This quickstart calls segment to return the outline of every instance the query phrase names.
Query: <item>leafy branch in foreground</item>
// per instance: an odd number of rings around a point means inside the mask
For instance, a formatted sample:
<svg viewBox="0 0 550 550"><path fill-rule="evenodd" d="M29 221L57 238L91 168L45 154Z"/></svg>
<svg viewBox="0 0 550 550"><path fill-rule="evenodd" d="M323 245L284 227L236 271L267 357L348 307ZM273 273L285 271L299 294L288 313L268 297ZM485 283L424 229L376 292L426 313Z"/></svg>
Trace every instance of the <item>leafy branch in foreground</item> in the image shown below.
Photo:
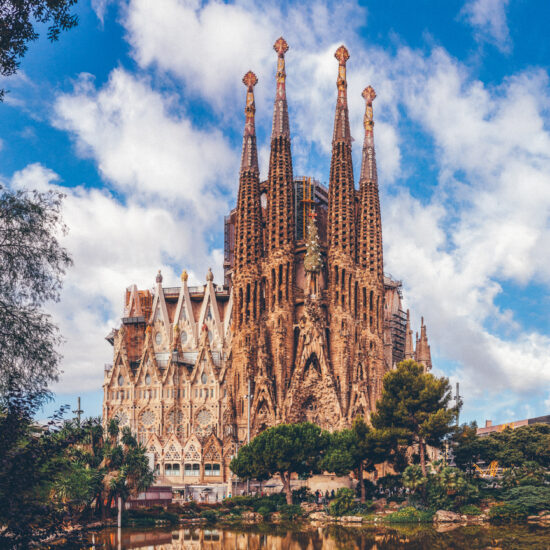
<svg viewBox="0 0 550 550"><path fill-rule="evenodd" d="M78 23L78 16L71 12L71 8L76 4L78 0L3 0L0 4L0 76L9 77L16 73L19 67L21 58L25 55L28 49L28 43L38 39L39 35L35 29L35 24L50 24L47 31L47 37L52 42L58 40L61 32L75 27ZM0 103L3 99L6 91L0 88Z"/></svg>
<svg viewBox="0 0 550 550"><path fill-rule="evenodd" d="M43 312L42 306L46 301L59 301L63 276L72 262L68 252L59 242L59 238L68 231L62 220L61 209L63 194L53 191L42 193L35 191L10 191L0 187L0 394L3 395L17 387L33 393L46 392L47 385L57 379L60 357L56 350L60 340L57 328L49 315Z"/></svg>

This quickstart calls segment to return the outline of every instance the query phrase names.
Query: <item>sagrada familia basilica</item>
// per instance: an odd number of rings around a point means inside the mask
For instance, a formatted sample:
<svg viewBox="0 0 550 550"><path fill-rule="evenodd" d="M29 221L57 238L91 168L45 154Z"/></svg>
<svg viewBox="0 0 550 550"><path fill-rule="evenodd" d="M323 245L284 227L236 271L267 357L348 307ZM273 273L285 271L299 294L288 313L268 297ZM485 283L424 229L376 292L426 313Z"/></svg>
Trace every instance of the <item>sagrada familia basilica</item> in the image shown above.
<svg viewBox="0 0 550 550"><path fill-rule="evenodd" d="M183 270L180 287L164 287L160 270L153 290L139 290L134 284L127 289L121 326L106 338L114 347L113 363L105 369L103 419L117 418L121 426L130 426L154 458L156 471L162 483L177 486L226 484L230 475L228 465L237 448L262 430L281 422L311 421L328 430L347 427L358 414L368 418L380 394L383 375L402 359L413 358L431 369L430 350L423 321L415 346L408 313L401 309L401 283L384 274L380 208L373 131L373 87L365 88L364 136L361 169L356 190L352 164L352 143L348 113L346 67L350 55L343 45L334 53L338 63L337 94L328 189L310 177L294 177L292 162L290 129L285 86L285 54L289 47L282 37L273 45L277 55L276 89L268 176L265 180L260 177L255 128L254 73L248 72L243 79L246 90L245 121L237 206L225 219L224 283L215 283L210 269L202 286L189 286L187 273Z"/></svg>

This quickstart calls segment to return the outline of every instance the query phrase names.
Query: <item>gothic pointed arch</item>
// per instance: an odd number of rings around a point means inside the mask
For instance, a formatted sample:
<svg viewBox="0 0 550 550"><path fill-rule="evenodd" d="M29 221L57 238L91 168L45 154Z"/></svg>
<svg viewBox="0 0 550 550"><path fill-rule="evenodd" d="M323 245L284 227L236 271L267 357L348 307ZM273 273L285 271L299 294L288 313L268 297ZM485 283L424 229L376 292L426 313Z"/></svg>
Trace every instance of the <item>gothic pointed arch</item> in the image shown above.
<svg viewBox="0 0 550 550"><path fill-rule="evenodd" d="M328 358L327 347L320 309L317 300L306 300L306 312L299 322L299 331L296 349L296 361L284 407L284 421L289 422L311 421L327 429L336 429L343 423L343 417Z"/></svg>

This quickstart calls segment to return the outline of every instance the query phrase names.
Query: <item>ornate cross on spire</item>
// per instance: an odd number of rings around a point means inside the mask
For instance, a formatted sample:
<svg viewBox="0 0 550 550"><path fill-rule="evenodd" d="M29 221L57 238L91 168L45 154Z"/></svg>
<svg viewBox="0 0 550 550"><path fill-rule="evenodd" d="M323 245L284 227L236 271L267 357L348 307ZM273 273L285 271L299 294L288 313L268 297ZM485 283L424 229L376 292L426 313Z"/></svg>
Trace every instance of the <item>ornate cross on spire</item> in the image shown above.
<svg viewBox="0 0 550 550"><path fill-rule="evenodd" d="M373 115L373 108L372 103L376 96L374 89L370 85L363 90L362 95L366 102L364 118L364 124L365 132L363 150L363 155L360 182L362 179L373 182L377 182L377 174L375 154L374 149L373 126L374 126Z"/></svg>
<svg viewBox="0 0 550 550"><path fill-rule="evenodd" d="M338 92L338 101L343 104L347 104L347 100L346 91L347 87L346 72L346 66L347 60L351 57L348 51L344 45L341 45L335 53L335 57L339 63L339 69L337 82Z"/></svg>
<svg viewBox="0 0 550 550"><path fill-rule="evenodd" d="M254 87L258 81L256 76L251 70L243 76L243 82L247 88L246 104L245 109L245 124L243 142L243 151L241 161L241 171L252 169L258 171L256 144L255 127L255 114Z"/></svg>
<svg viewBox="0 0 550 550"><path fill-rule="evenodd" d="M283 37L280 37L275 43L273 47L278 55L277 73L276 76L277 82L276 99L286 99L285 81L286 81L285 63L284 56L289 48L288 44Z"/></svg>
<svg viewBox="0 0 550 550"><path fill-rule="evenodd" d="M364 126L366 131L372 133L373 125L374 125L373 118L373 114L372 101L376 98L376 94L373 88L369 85L368 87L363 90L362 95L366 102L366 108L364 118Z"/></svg>
<svg viewBox="0 0 550 550"><path fill-rule="evenodd" d="M255 74L251 70L243 76L243 82L247 88L247 93L245 111L246 120L245 123L245 135L254 135L255 133L254 119L255 113L255 105L253 88L257 84L258 80Z"/></svg>

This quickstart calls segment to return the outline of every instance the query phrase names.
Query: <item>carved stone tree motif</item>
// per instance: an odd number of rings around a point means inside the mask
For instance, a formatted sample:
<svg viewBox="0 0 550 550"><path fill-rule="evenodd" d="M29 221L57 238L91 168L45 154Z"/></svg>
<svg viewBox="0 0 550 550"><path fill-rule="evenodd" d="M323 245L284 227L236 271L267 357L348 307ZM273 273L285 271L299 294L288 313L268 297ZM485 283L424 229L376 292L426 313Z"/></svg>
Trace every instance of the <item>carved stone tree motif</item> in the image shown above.
<svg viewBox="0 0 550 550"><path fill-rule="evenodd" d="M296 367L294 371L285 403L285 422L292 422L311 421L326 429L335 429L341 426L342 420L342 415L327 355L325 337L322 322L322 316L317 301L310 301L306 308L306 314L300 321L298 343L296 357Z"/></svg>

